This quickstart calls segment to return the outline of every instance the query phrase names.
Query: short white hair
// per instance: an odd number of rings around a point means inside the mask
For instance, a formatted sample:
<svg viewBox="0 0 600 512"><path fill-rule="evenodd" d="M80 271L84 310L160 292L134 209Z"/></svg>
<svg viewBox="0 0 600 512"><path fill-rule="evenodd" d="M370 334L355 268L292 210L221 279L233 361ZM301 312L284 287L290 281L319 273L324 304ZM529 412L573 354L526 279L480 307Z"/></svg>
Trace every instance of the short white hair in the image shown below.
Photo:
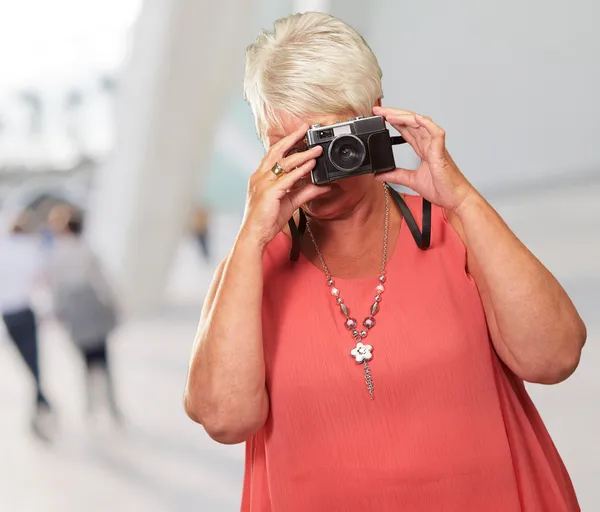
<svg viewBox="0 0 600 512"><path fill-rule="evenodd" d="M351 113L364 116L372 115L372 108L382 96L381 69L374 54L362 36L346 23L328 14L313 12L294 14L276 21L272 31L263 30L246 51L246 59L244 85L244 95L254 114L258 135L266 146L266 129L275 126L281 126L281 112L299 119L306 119L313 115Z"/></svg>

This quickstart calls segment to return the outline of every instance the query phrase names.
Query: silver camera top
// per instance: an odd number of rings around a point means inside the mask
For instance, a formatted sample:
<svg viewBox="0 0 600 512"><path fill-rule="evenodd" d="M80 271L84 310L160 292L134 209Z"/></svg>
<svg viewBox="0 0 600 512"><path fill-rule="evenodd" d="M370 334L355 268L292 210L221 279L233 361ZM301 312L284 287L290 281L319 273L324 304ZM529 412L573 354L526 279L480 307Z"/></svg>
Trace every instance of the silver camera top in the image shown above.
<svg viewBox="0 0 600 512"><path fill-rule="evenodd" d="M359 135L381 130L385 128L385 122L382 116L374 116L366 118L358 116L347 121L341 122L326 126L315 124L307 131L306 140L308 146L332 140L342 135L350 134Z"/></svg>

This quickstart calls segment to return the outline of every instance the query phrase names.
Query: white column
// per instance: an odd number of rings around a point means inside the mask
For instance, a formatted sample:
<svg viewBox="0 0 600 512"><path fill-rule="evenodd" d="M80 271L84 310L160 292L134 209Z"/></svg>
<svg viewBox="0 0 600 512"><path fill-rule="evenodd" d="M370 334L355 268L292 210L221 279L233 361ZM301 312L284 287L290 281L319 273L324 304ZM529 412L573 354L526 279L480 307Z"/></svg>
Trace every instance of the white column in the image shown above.
<svg viewBox="0 0 600 512"><path fill-rule="evenodd" d="M192 0L146 0L132 42L131 57L121 79L117 101L117 141L114 155L99 174L89 220L91 241L117 282L126 306L135 311L153 306L160 300L173 255L187 221L199 174L208 162L218 118L233 85L241 89L244 49L247 38L245 24L254 2L249 0L222 0L215 2Z"/></svg>

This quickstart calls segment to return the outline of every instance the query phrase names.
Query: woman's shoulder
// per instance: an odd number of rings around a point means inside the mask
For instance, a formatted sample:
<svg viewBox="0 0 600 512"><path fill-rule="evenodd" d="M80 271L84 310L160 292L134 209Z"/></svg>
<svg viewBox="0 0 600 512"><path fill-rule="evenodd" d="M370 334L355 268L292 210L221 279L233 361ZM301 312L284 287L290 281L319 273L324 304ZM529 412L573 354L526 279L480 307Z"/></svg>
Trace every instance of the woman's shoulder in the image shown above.
<svg viewBox="0 0 600 512"><path fill-rule="evenodd" d="M463 257L465 252L465 247L462 238L462 231L458 219L444 208L431 203L431 217L430 221L431 237L431 241L430 248L447 248L455 253L458 257ZM411 194L404 194L403 198L421 230L423 226L423 211L424 199L422 196Z"/></svg>

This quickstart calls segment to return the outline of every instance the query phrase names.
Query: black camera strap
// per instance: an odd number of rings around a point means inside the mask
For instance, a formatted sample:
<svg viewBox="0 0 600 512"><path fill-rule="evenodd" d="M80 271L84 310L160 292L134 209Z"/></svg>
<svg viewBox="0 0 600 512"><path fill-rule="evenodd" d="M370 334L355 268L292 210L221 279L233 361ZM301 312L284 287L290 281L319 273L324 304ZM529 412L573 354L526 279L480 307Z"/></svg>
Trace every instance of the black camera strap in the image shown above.
<svg viewBox="0 0 600 512"><path fill-rule="evenodd" d="M389 186L391 194L402 213L404 219L419 249L424 250L428 249L430 247L431 235L431 203L425 199L422 200L422 232L419 228L418 225L407 204L398 191Z"/></svg>
<svg viewBox="0 0 600 512"><path fill-rule="evenodd" d="M293 216L289 219L288 224L290 231L292 243L289 258L293 261L297 261L299 257L301 249L302 240L306 231L307 219L305 214L302 208L299 208L299 222L297 227L295 223Z"/></svg>
<svg viewBox="0 0 600 512"><path fill-rule="evenodd" d="M400 209L404 219L419 249L424 250L430 248L431 234L431 203L423 198L422 205L422 230L420 230L418 224L408 206L400 194L390 186L389 190L394 200ZM288 222L292 242L289 257L290 261L297 261L301 251L302 240L306 230L307 220L306 215L301 207L299 210L299 221L297 226L293 217Z"/></svg>

